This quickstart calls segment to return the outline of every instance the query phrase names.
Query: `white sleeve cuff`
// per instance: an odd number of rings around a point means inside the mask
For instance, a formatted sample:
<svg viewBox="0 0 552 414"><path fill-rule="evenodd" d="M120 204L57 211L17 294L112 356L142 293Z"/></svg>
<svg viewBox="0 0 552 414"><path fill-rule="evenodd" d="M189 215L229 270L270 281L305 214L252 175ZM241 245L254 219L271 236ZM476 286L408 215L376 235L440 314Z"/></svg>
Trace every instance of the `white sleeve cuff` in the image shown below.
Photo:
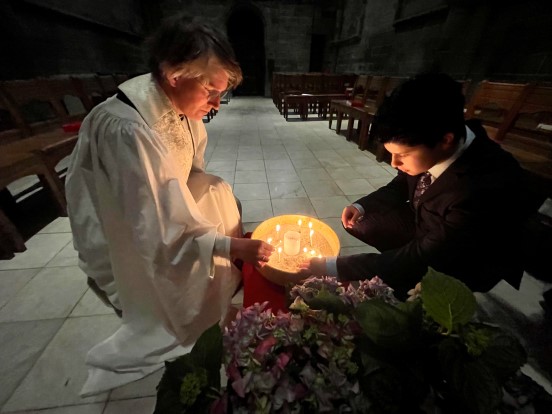
<svg viewBox="0 0 552 414"><path fill-rule="evenodd" d="M363 206L357 203L353 203L352 206L353 206L359 211L362 216L364 215L365 211L363 207L361 207Z"/></svg>
<svg viewBox="0 0 552 414"><path fill-rule="evenodd" d="M336 257L326 257L326 275L329 276L337 277L338 275L337 270Z"/></svg>
<svg viewBox="0 0 552 414"><path fill-rule="evenodd" d="M231 237L227 236L217 233L215 240L213 252L214 254L215 255L223 257L230 257L230 249Z"/></svg>

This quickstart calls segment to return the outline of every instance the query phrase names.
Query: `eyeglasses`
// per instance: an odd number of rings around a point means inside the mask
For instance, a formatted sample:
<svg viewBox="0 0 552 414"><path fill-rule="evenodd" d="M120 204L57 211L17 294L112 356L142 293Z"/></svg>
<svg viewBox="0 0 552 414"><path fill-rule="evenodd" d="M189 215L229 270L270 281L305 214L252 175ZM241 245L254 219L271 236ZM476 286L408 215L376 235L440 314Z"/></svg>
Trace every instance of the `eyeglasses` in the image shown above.
<svg viewBox="0 0 552 414"><path fill-rule="evenodd" d="M218 98L223 99L225 95L230 91L228 90L220 91L212 89L207 88L202 81L198 78L193 78L204 88L208 95L208 101L210 101L214 100Z"/></svg>

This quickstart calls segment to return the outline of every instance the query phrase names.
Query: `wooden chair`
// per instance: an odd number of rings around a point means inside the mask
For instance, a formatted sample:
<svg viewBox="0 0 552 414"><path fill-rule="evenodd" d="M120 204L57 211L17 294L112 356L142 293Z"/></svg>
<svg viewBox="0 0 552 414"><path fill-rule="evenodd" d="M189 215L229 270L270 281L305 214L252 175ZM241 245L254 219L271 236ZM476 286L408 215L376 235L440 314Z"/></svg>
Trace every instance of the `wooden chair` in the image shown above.
<svg viewBox="0 0 552 414"><path fill-rule="evenodd" d="M274 72L273 74L271 88L271 95L274 105L278 107L278 103L277 102L279 98L279 94L282 89L283 91L282 77L283 74L279 72Z"/></svg>
<svg viewBox="0 0 552 414"><path fill-rule="evenodd" d="M62 103L64 110L63 122L68 122L81 121L87 114L89 112L85 104L85 98L78 89L76 89L72 79L68 76L60 76L41 79L41 81L54 99Z"/></svg>
<svg viewBox="0 0 552 414"><path fill-rule="evenodd" d="M0 190L6 187L10 182L28 175L38 175L40 180L50 191L61 215L66 215L66 210L63 184L55 169L60 160L69 155L76 143L77 135L74 131L65 131L61 126L73 126L74 122L82 119L86 114L85 110L70 115L65 100L70 94L76 94L72 88L74 82L69 78L48 78L20 81L10 81L4 82L0 85L6 96L10 112L17 121L19 127L23 132L24 138L3 144L0 148L0 166L2 170L2 185ZM38 103L42 105L32 107L25 113L26 105Z"/></svg>
<svg viewBox="0 0 552 414"><path fill-rule="evenodd" d="M337 93L341 93L341 94L345 92L345 85L346 79L345 75L339 74L323 74L322 79L323 85L323 89L324 93L330 94Z"/></svg>
<svg viewBox="0 0 552 414"><path fill-rule="evenodd" d="M304 81L305 77L303 73L281 73L281 89L278 94L277 107L282 115L283 109L284 96L292 94L295 95L300 94L304 92Z"/></svg>
<svg viewBox="0 0 552 414"><path fill-rule="evenodd" d="M383 78L378 80L378 84L372 88L373 92L371 94L374 98L368 100L364 108L360 108L362 115L359 119L360 126L358 136L358 142L360 150L369 150L376 154L376 160L382 162L390 160L390 154L385 150L384 146L369 139L369 132L370 126L377 111L384 99L392 93L394 89L404 82L408 78L402 77L396 77L392 76Z"/></svg>
<svg viewBox="0 0 552 414"><path fill-rule="evenodd" d="M465 118L468 119L475 118L480 119L490 138L498 142L502 141L506 132L511 126L522 103L526 95L529 91L529 84L525 83L512 83L492 82L485 80L478 84L472 97L466 105Z"/></svg>
<svg viewBox="0 0 552 414"><path fill-rule="evenodd" d="M372 77L369 75L359 75L357 78L353 88L353 97L349 100L333 100L330 102L329 115L329 127L331 130L333 119L333 115L336 114L336 132L338 135L341 131L342 120L349 118L355 106L363 106L365 101L365 95L370 81Z"/></svg>
<svg viewBox="0 0 552 414"><path fill-rule="evenodd" d="M0 190L6 189L9 184L18 179L31 175L36 175L44 188L49 192L58 211L61 216L67 216L67 208L63 181L61 179L55 169L56 164L70 152L76 143L77 136L67 136L64 140L58 140L47 145L40 145L32 138L27 138L1 147L0 164ZM3 259L10 259L15 252L21 252L25 250L23 238L17 229L5 214L0 209L0 253Z"/></svg>
<svg viewBox="0 0 552 414"><path fill-rule="evenodd" d="M23 124L22 120L18 122L18 120L14 119L13 113L10 109L10 105L7 100L7 99L0 88L0 145L14 141L22 138L25 134L21 127Z"/></svg>
<svg viewBox="0 0 552 414"><path fill-rule="evenodd" d="M27 137L60 128L64 124L80 119L85 116L85 110L75 115L69 113L65 99L69 96L74 98L83 105L78 92L73 88L70 79L33 79L31 80L17 80L0 82L0 88L5 97L8 109L17 126Z"/></svg>
<svg viewBox="0 0 552 414"><path fill-rule="evenodd" d="M283 98L283 107L282 112L285 119L288 120L289 116L290 108L295 113L299 115L300 119L305 120L308 118L309 106L309 102L310 104L312 95L300 94L286 94Z"/></svg>

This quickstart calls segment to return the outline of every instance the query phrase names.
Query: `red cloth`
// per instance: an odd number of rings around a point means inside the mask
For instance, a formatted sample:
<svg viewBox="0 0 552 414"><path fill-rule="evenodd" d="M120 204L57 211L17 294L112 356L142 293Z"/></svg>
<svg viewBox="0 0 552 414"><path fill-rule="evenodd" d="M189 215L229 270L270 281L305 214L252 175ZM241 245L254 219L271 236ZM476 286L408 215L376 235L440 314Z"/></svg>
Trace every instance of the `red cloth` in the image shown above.
<svg viewBox="0 0 552 414"><path fill-rule="evenodd" d="M243 306L247 307L257 303L269 302L268 307L272 309L272 311L275 315L280 309L284 312L288 312L288 309L286 305L286 292L284 287L273 283L268 280L258 272L252 264L248 263L244 263L242 269L242 273L244 292ZM250 238L252 233L247 233L244 237Z"/></svg>

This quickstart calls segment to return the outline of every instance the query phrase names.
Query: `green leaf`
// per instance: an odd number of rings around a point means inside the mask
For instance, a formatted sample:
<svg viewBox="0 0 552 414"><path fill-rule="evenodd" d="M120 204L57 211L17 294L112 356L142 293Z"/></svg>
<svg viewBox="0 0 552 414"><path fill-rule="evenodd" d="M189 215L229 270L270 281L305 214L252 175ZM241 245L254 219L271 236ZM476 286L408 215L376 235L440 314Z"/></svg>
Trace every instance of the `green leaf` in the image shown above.
<svg viewBox="0 0 552 414"><path fill-rule="evenodd" d="M445 398L457 405L458 412L466 412L482 414L495 414L503 396L502 387L491 370L477 360L468 355L464 346L459 339L450 337L444 340L439 347L439 360L447 387L439 390ZM464 405L466 408L459 408L458 405Z"/></svg>
<svg viewBox="0 0 552 414"><path fill-rule="evenodd" d="M502 381L506 380L516 373L527 361L527 353L519 341L514 337L495 328L497 333L492 339L492 341L480 357L480 362L491 369L497 378Z"/></svg>
<svg viewBox="0 0 552 414"><path fill-rule="evenodd" d="M422 280L422 289L421 294L424 308L428 316L446 329L448 333L452 332L457 325L466 324L471 320L476 310L477 305L474 295L466 285L459 280L438 272L430 268Z"/></svg>
<svg viewBox="0 0 552 414"><path fill-rule="evenodd" d="M193 362L194 366L204 368L207 372L208 382L209 386L219 389L221 380L220 375L220 371L222 363L223 348L222 337L222 333L219 324L217 323L205 331L198 339L189 355Z"/></svg>
<svg viewBox="0 0 552 414"><path fill-rule="evenodd" d="M360 303L354 311L355 318L359 323L365 335L378 346L396 350L402 348L411 344L413 338L411 327L409 323L410 319L409 314L379 299L374 299Z"/></svg>
<svg viewBox="0 0 552 414"><path fill-rule="evenodd" d="M171 362L165 362L165 368L166 368L160 381L157 387L157 396L155 408L153 414L182 414L183 410L180 398L179 381L175 379L167 369Z"/></svg>
<svg viewBox="0 0 552 414"><path fill-rule="evenodd" d="M305 301L311 309L316 310L324 310L329 313L338 314L348 314L348 307L336 294L330 293L324 286L315 297L311 299Z"/></svg>
<svg viewBox="0 0 552 414"><path fill-rule="evenodd" d="M190 353L181 356L172 361L165 363L165 371L157 388L157 399L154 414L180 414L188 412L196 414L208 412L208 407L215 397L208 397L207 394L213 394L212 389L220 390L220 370L222 362L222 334L218 322L203 333L196 342ZM183 379L190 374L194 374L202 370L206 370L208 384L202 390L195 403L187 411L181 401L180 393Z"/></svg>

